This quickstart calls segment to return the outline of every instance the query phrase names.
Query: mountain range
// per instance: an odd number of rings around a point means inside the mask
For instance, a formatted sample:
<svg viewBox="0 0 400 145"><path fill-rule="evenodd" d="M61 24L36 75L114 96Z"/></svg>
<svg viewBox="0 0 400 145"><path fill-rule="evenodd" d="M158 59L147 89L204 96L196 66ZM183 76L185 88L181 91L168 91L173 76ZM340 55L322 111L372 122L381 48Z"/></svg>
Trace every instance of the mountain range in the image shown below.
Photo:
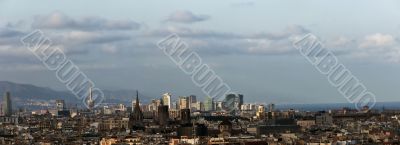
<svg viewBox="0 0 400 145"><path fill-rule="evenodd" d="M81 103L71 92L67 91L60 91L56 90L46 87L41 87L30 84L20 84L12 82L6 81L0 81L0 94L5 94L8 90L11 94L12 100L16 105L16 106L20 106L25 104L29 102L39 102L43 101L43 102L61 99L64 100L68 104L79 104ZM104 103L122 103L128 105L130 104L136 93L135 90L101 90L105 93L105 98ZM143 96L139 96L142 102L148 102L151 98ZM0 100L4 99L0 96Z"/></svg>

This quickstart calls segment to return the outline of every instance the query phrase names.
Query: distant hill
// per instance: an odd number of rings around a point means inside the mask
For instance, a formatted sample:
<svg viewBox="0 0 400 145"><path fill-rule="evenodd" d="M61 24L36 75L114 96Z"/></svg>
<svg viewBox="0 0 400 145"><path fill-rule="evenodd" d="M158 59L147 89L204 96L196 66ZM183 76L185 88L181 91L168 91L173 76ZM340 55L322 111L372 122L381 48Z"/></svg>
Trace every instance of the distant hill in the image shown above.
<svg viewBox="0 0 400 145"><path fill-rule="evenodd" d="M11 93L13 101L20 101L32 99L33 100L50 100L63 99L67 101L72 101L74 102L78 100L70 93L60 91L56 91L50 88L34 86L35 85L25 84L19 84L11 82L5 81L0 81L0 93L3 95L7 90Z"/></svg>
<svg viewBox="0 0 400 145"><path fill-rule="evenodd" d="M59 91L46 87L41 87L29 84L20 84L7 81L0 81L0 93L1 95L0 100L4 99L2 98L3 94L7 91L11 92L12 100L17 105L21 105L29 101L47 101L61 99L65 100L68 104L80 104L81 102L71 93L67 91ZM135 91L131 90L118 90L116 91L102 90L106 97L104 103L122 103L127 105L131 103L132 100L135 95ZM147 102L151 99L144 96L140 96L141 101Z"/></svg>

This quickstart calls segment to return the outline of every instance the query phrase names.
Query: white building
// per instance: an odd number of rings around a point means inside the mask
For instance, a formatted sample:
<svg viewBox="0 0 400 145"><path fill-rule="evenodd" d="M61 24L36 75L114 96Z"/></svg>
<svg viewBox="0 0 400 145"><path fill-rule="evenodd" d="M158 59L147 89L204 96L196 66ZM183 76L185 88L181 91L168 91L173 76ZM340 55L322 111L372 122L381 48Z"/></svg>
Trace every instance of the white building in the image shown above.
<svg viewBox="0 0 400 145"><path fill-rule="evenodd" d="M168 105L168 108L171 109L171 96L173 96L169 93L166 93L162 95L162 101L163 105Z"/></svg>

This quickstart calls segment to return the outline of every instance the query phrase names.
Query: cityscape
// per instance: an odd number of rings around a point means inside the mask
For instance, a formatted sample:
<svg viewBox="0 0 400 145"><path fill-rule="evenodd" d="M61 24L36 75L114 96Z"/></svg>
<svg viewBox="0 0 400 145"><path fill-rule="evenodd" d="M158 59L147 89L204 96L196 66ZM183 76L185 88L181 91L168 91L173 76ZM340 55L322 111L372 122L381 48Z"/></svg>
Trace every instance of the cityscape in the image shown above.
<svg viewBox="0 0 400 145"><path fill-rule="evenodd" d="M283 110L277 110L274 104L251 104L244 102L244 94L227 94L223 101L216 101L208 96L205 101L199 101L195 95L181 96L175 101L171 100L172 94L166 93L146 104L140 102L139 91L129 105L120 104L112 105L103 105L94 109L91 91L87 101L89 108L68 108L64 100L58 100L45 110L13 110L12 92L5 92L3 99L0 121L0 144L37 144L41 145L54 144L70 145L81 144L91 145L154 144L178 145L189 144L228 145L257 144L374 144L397 144L399 140L398 136L400 132L399 128L400 122L399 118L400 110L393 110L387 109L381 110L369 109L367 105L361 110L343 107L333 110L325 110L313 112L293 109Z"/></svg>
<svg viewBox="0 0 400 145"><path fill-rule="evenodd" d="M400 6L400 0L336 0L332 1L312 0L208 0L194 1L172 0L114 0L0 0L0 145L400 145L400 76Z"/></svg>

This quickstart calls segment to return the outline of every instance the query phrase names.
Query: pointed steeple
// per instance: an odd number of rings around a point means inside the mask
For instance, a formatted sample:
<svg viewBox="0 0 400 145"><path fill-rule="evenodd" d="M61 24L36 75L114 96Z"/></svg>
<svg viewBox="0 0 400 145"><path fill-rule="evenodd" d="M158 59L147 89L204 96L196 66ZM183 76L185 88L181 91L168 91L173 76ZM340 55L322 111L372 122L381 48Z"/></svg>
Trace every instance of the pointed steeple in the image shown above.
<svg viewBox="0 0 400 145"><path fill-rule="evenodd" d="M138 107L140 107L139 104L138 91L137 89L136 91L136 100L135 109Z"/></svg>
<svg viewBox="0 0 400 145"><path fill-rule="evenodd" d="M144 126L142 120L143 122L143 114L142 112L139 104L138 91L136 91L136 102L135 104L133 113L130 115L129 124L128 124L130 129L136 130L139 129L143 130Z"/></svg>

